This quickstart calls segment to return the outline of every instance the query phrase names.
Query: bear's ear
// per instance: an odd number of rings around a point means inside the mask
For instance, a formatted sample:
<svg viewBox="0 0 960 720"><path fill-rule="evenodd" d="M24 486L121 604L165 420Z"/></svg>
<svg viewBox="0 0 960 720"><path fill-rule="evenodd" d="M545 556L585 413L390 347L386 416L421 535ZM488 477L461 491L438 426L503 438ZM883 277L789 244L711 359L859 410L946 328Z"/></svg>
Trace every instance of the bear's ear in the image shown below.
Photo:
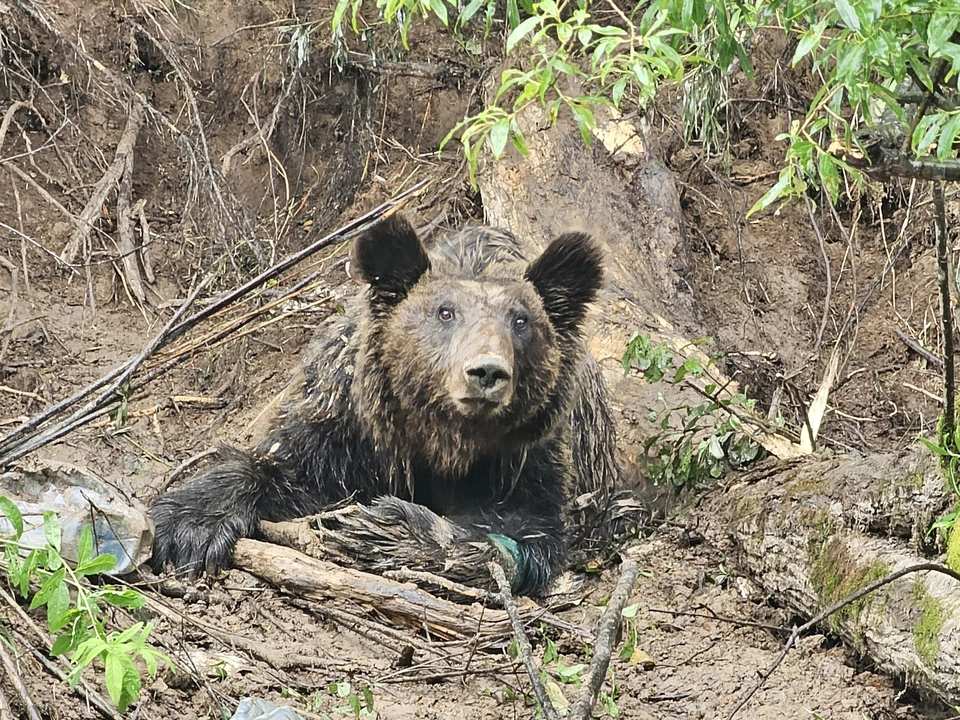
<svg viewBox="0 0 960 720"><path fill-rule="evenodd" d="M582 233L568 233L557 237L528 268L525 274L526 279L533 284L540 296L547 314L557 331L563 333L575 332L584 319L587 304L593 301L602 284L603 274L603 264L601 248L589 235Z"/></svg>
<svg viewBox="0 0 960 720"><path fill-rule="evenodd" d="M370 284L374 303L392 305L400 301L430 267L428 256L416 232L406 219L399 215L394 215L382 221L358 239L355 249L355 263L361 277Z"/></svg>

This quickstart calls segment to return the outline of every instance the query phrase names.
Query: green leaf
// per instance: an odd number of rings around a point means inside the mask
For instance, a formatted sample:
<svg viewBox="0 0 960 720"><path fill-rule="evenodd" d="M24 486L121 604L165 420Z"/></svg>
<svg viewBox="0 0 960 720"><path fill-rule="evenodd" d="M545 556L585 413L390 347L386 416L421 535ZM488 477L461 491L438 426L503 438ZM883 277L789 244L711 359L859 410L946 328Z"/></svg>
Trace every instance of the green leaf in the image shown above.
<svg viewBox="0 0 960 720"><path fill-rule="evenodd" d="M448 12L446 4L444 0L430 0L430 4L433 11L445 26L448 25Z"/></svg>
<svg viewBox="0 0 960 720"><path fill-rule="evenodd" d="M122 661L118 655L112 652L108 652L105 658L105 681L109 696L115 705L119 706L123 691L124 669Z"/></svg>
<svg viewBox="0 0 960 720"><path fill-rule="evenodd" d="M925 116L918 124L912 139L914 150L919 154L925 153L939 133L946 119L946 116L937 114Z"/></svg>
<svg viewBox="0 0 960 720"><path fill-rule="evenodd" d="M0 496L0 510L10 522L14 530L14 540L19 542L24 530L24 525L22 515L17 506L8 498L4 496Z"/></svg>
<svg viewBox="0 0 960 720"><path fill-rule="evenodd" d="M796 50L791 62L791 65L795 67L799 62L815 48L819 46L825 27L825 23L819 23L803 34L799 42Z"/></svg>
<svg viewBox="0 0 960 720"><path fill-rule="evenodd" d="M571 103L570 107L574 114L582 138L585 144L589 146L592 142L591 130L595 124L594 116L591 110L585 105L578 103Z"/></svg>
<svg viewBox="0 0 960 720"><path fill-rule="evenodd" d="M622 617L629 618L635 618L639 608L639 603L634 603L634 604L624 607L621 613Z"/></svg>
<svg viewBox="0 0 960 720"><path fill-rule="evenodd" d="M848 0L835 0L835 6L838 13L847 27L855 32L859 32L860 28L860 21L853 7Z"/></svg>
<svg viewBox="0 0 960 720"><path fill-rule="evenodd" d="M508 26L511 30L519 26L520 22L519 10L517 4L517 0L507 0L507 14Z"/></svg>
<svg viewBox="0 0 960 720"><path fill-rule="evenodd" d="M62 567L44 580L40 589L31 601L30 607L31 611L46 604L52 596L58 587L62 586L66 573L66 569Z"/></svg>
<svg viewBox="0 0 960 720"><path fill-rule="evenodd" d="M576 664L568 667L562 667L558 669L558 673L563 680L568 681L577 678L587 666L584 664Z"/></svg>
<svg viewBox="0 0 960 720"><path fill-rule="evenodd" d="M86 563L77 567L76 574L79 576L93 575L108 572L115 567L117 560L115 557L109 554L101 554Z"/></svg>
<svg viewBox="0 0 960 720"><path fill-rule="evenodd" d="M55 587L51 593L47 603L47 613L48 627L51 632L55 632L62 624L61 619L70 607L70 593L65 583L62 582Z"/></svg>
<svg viewBox="0 0 960 720"><path fill-rule="evenodd" d="M61 532L59 519L54 511L44 511L44 532L47 543L59 554L61 549Z"/></svg>
<svg viewBox="0 0 960 720"><path fill-rule="evenodd" d="M548 638L545 647L542 660L543 664L548 664L557 660L559 656L556 644Z"/></svg>
<svg viewBox="0 0 960 720"><path fill-rule="evenodd" d="M827 152L821 152L819 160L819 173L821 182L823 187L826 191L832 203L836 205L839 195L840 178L833 158Z"/></svg>
<svg viewBox="0 0 960 720"><path fill-rule="evenodd" d="M503 118L495 123L490 131L490 139L494 156L497 160L502 156L509 138L510 128L510 118Z"/></svg>
<svg viewBox="0 0 960 720"><path fill-rule="evenodd" d="M931 57L938 55L943 49L954 33L960 20L960 13L956 8L950 11L938 10L934 12L927 27L927 38L928 52Z"/></svg>
<svg viewBox="0 0 960 720"><path fill-rule="evenodd" d="M96 594L96 597L103 600L109 604L116 607L133 608L143 607L146 603L146 598L140 593L131 588L127 588L119 591L108 589L103 589Z"/></svg>
<svg viewBox="0 0 960 720"><path fill-rule="evenodd" d="M340 28L344 14L350 4L349 0L338 0L333 16L331 27L335 33Z"/></svg>
<svg viewBox="0 0 960 720"><path fill-rule="evenodd" d="M626 88L628 78L624 75L613 86L611 93L611 97L615 107L619 108Z"/></svg>
<svg viewBox="0 0 960 720"><path fill-rule="evenodd" d="M960 130L960 113L951 116L945 124L937 142L937 159L942 162L951 156L954 148L954 143Z"/></svg>
<svg viewBox="0 0 960 720"><path fill-rule="evenodd" d="M542 17L538 16L534 16L528 18L518 25L509 35L506 42L506 53L510 53L517 44L528 34L542 22Z"/></svg>
<svg viewBox="0 0 960 720"><path fill-rule="evenodd" d="M471 1L460 14L458 21L459 25L463 26L467 24L487 1L488 0L471 0Z"/></svg>
<svg viewBox="0 0 960 720"><path fill-rule="evenodd" d="M90 561L93 557L93 535L91 526L88 524L83 527L78 544L77 564L82 565Z"/></svg>
<svg viewBox="0 0 960 720"><path fill-rule="evenodd" d="M50 655L55 657L66 653L73 649L79 639L78 634L80 631L80 624L75 622L69 631L61 633L51 647Z"/></svg>
<svg viewBox="0 0 960 720"><path fill-rule="evenodd" d="M764 210L786 193L787 189L792 186L793 178L793 167L790 166L781 170L778 182L765 193L751 208L746 215L747 220L757 212Z"/></svg>
<svg viewBox="0 0 960 720"><path fill-rule="evenodd" d="M529 156L529 149L517 122L515 118L511 122L511 134L514 147L520 153L525 156Z"/></svg>

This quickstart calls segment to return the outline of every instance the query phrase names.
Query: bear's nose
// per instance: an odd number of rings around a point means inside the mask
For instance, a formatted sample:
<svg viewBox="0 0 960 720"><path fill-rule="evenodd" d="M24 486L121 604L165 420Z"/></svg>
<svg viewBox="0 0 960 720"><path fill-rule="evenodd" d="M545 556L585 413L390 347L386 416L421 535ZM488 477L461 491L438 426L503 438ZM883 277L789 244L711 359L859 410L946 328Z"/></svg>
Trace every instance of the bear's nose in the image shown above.
<svg viewBox="0 0 960 720"><path fill-rule="evenodd" d="M510 373L503 359L495 356L483 356L467 364L464 370L468 381L471 385L480 390L483 394L488 396L506 386L511 377Z"/></svg>

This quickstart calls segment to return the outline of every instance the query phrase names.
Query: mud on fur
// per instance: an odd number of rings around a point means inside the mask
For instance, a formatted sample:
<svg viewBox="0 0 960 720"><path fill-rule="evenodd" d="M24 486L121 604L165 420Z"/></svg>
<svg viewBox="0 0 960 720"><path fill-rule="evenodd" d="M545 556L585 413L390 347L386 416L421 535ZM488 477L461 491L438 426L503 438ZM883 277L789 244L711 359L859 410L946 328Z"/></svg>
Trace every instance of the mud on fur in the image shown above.
<svg viewBox="0 0 960 720"><path fill-rule="evenodd" d="M540 593L565 563L568 533L564 516L573 496L591 492L609 495L620 479L614 452L614 431L600 370L585 348L581 331L587 307L601 288L602 250L590 236L574 232L557 237L536 260L528 264L515 237L501 230L471 226L438 242L429 254L408 222L394 215L357 241L354 263L368 287L354 299L346 314L327 321L302 366L302 392L282 409L264 440L250 450L227 448L195 480L155 501L149 510L156 523L154 565L158 570L169 565L185 574L215 573L229 566L237 539L255 534L261 520L277 521L315 514L346 498L370 505L361 512L384 529L391 552L375 554L374 544L358 543L356 557L359 565L381 567L392 553L400 563L442 572L447 554L469 552L498 557L511 574L514 592Z"/></svg>

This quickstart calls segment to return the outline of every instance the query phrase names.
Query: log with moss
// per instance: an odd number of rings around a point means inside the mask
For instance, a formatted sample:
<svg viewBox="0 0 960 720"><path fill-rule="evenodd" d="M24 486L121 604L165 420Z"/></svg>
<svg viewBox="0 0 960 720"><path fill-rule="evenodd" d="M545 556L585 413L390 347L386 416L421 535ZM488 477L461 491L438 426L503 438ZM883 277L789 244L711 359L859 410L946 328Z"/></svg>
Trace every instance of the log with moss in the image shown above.
<svg viewBox="0 0 960 720"><path fill-rule="evenodd" d="M915 447L897 454L796 461L757 481L740 483L713 501L728 520L740 555L740 565L770 596L804 616L813 617L845 597L899 569L929 561L920 551L931 548L927 528L953 501L933 456L926 449ZM955 580L933 571L903 577L830 616L826 629L838 635L883 671L903 678L907 684L952 704L960 703L960 586Z"/></svg>

